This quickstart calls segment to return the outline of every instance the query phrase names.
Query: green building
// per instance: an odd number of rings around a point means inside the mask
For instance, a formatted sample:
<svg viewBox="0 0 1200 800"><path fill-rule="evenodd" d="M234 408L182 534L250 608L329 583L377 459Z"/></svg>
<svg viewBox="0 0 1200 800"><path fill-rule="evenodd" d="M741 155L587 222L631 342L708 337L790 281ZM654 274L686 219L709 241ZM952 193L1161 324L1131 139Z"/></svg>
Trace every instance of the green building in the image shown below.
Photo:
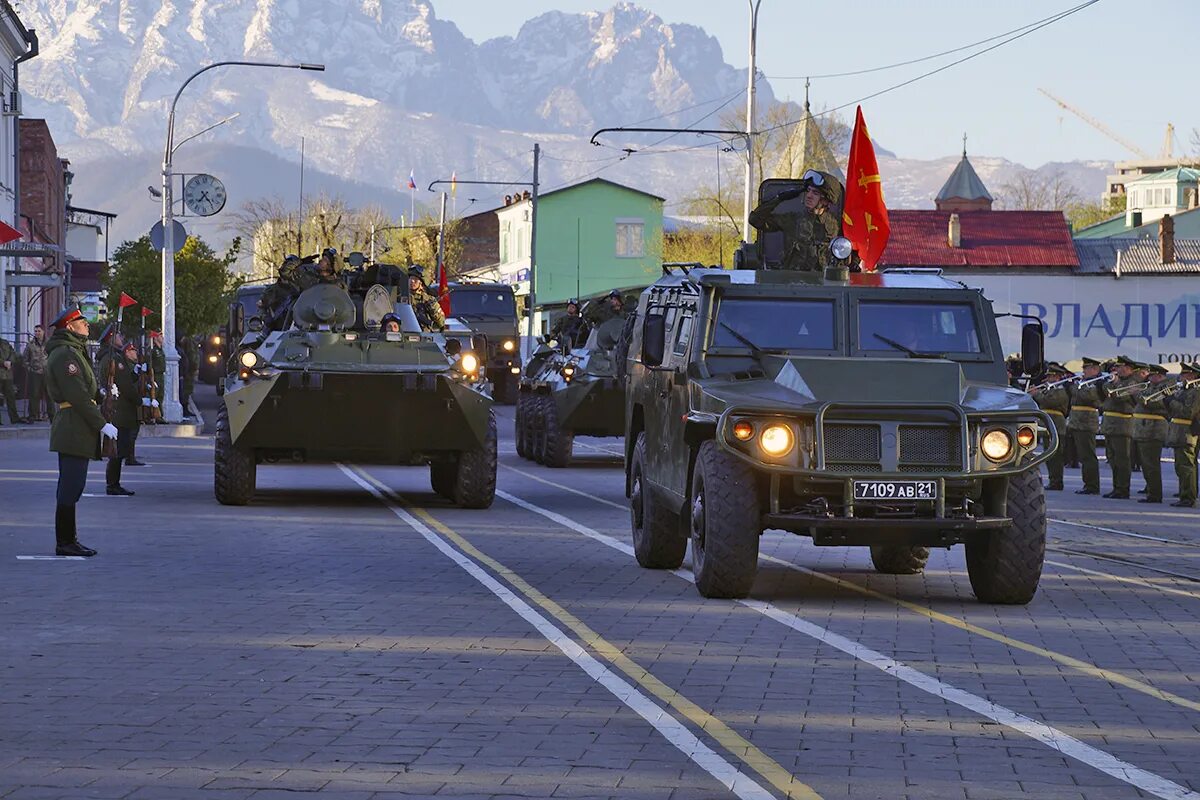
<svg viewBox="0 0 1200 800"><path fill-rule="evenodd" d="M661 274L664 198L598 178L539 195L536 264L536 301L539 307L561 307L569 298L589 295L613 289L648 284ZM499 263L479 277L489 276L514 285L518 297L529 295L531 200L520 195L495 212L499 222ZM549 316L535 315L535 330L544 332L548 328Z"/></svg>

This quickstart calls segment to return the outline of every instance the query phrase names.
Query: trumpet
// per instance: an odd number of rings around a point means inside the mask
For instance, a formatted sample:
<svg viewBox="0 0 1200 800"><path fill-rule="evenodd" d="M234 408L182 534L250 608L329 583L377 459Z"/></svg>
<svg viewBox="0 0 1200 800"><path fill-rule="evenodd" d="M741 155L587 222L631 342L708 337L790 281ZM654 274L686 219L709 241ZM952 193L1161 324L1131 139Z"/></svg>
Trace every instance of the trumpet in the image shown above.
<svg viewBox="0 0 1200 800"><path fill-rule="evenodd" d="M1056 381L1038 384L1029 388L1027 392L1042 391L1055 388L1060 386L1074 382L1083 377L1082 374L1074 374Z"/></svg>
<svg viewBox="0 0 1200 800"><path fill-rule="evenodd" d="M1139 394L1147 388L1153 385L1148 380L1141 382L1118 387L1109 392L1109 397L1121 397L1133 394Z"/></svg>
<svg viewBox="0 0 1200 800"><path fill-rule="evenodd" d="M1105 384L1110 383L1116 380L1115 376L1110 373L1102 373L1102 374L1092 378L1081 380L1077 383L1077 387L1080 388L1089 386L1100 383L1101 384Z"/></svg>
<svg viewBox="0 0 1200 800"><path fill-rule="evenodd" d="M1184 381L1177 378L1167 383L1160 388L1153 392L1145 395L1143 399L1147 402L1153 402L1173 395L1182 390L1189 389L1200 384L1200 378Z"/></svg>

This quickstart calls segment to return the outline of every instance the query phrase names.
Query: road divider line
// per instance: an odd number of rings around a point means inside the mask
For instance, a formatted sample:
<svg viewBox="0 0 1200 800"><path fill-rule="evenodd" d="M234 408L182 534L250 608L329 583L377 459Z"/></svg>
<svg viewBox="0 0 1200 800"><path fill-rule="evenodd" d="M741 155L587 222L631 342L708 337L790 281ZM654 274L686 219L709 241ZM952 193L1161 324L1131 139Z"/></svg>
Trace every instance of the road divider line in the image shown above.
<svg viewBox="0 0 1200 800"><path fill-rule="evenodd" d="M390 489L360 468L338 463L339 469L358 485L374 496L397 517L508 606L589 676L650 724L669 742L721 784L743 800L773 800L773 795L752 778L705 744L683 724L639 689L602 663L541 613L470 558L465 552L474 551L476 558L502 574L519 591L535 603L540 599L551 602L509 570L481 553L458 535L420 509L401 504ZM786 773L792 790L787 793L788 798L819 800L819 795ZM758 751L750 743L743 740L748 751ZM738 756L750 764L748 752ZM704 729L719 741L713 730Z"/></svg>
<svg viewBox="0 0 1200 800"><path fill-rule="evenodd" d="M914 687L1006 726L1054 750L1134 787L1165 800L1200 800L1200 794L1088 744L1060 730L928 675L855 641L785 611L770 603L746 599L737 602L775 621L872 666ZM498 489L497 496L554 521L621 552L632 554L632 547L614 538ZM671 571L683 579L694 582L694 576L685 569Z"/></svg>
<svg viewBox="0 0 1200 800"><path fill-rule="evenodd" d="M500 465L505 469L515 472L536 481L555 488L564 490L591 500L598 503L624 511L628 511L628 506L601 498L580 490L550 481L525 470L505 465Z"/></svg>
<svg viewBox="0 0 1200 800"><path fill-rule="evenodd" d="M1143 579L1125 576L1120 576L1065 563L1056 561L1047 560L1045 563L1064 569L1075 571L1098 577L1104 577L1118 582L1138 585L1156 591L1184 596L1194 599L1200 599L1200 593L1155 584Z"/></svg>

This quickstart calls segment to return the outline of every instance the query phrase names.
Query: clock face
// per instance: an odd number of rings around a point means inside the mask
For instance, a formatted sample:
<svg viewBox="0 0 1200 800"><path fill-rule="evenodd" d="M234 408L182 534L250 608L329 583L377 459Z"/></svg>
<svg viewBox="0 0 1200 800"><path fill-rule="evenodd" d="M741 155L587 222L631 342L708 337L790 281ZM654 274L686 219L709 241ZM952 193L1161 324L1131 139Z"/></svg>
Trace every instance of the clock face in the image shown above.
<svg viewBox="0 0 1200 800"><path fill-rule="evenodd" d="M184 189L184 201L188 209L193 213L199 216L211 216L221 211L225 204L227 197L225 188L222 182L214 176L206 174L199 174L190 178L187 182Z"/></svg>

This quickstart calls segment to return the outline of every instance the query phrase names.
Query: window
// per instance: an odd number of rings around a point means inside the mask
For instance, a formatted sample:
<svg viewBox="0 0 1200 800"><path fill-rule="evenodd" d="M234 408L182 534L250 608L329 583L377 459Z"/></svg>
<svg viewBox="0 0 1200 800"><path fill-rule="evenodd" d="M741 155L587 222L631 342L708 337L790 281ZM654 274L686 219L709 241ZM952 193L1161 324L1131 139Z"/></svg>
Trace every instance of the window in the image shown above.
<svg viewBox="0 0 1200 800"><path fill-rule="evenodd" d="M645 255L644 240L644 231L645 225L644 220L638 218L634 219L616 219L616 257L621 258L640 258Z"/></svg>
<svg viewBox="0 0 1200 800"><path fill-rule="evenodd" d="M1131 209L1135 208L1139 208L1139 194L1137 190L1133 190L1129 192L1129 200L1128 204Z"/></svg>
<svg viewBox="0 0 1200 800"><path fill-rule="evenodd" d="M691 314L686 314L679 321L676 339L673 351L675 355L681 356L686 354L689 342L692 323L693 318Z"/></svg>
<svg viewBox="0 0 1200 800"><path fill-rule="evenodd" d="M972 305L963 303L928 302L913 303L864 301L859 304L859 348L864 351L899 351L912 350L919 353L982 353L981 342Z"/></svg>
<svg viewBox="0 0 1200 800"><path fill-rule="evenodd" d="M502 225L500 237L500 263L509 263L509 249L510 223L506 220Z"/></svg>
<svg viewBox="0 0 1200 800"><path fill-rule="evenodd" d="M833 301L820 300L788 300L739 298L723 298L712 332L712 346L745 349L747 340L763 350L829 351L836 348L836 338Z"/></svg>

